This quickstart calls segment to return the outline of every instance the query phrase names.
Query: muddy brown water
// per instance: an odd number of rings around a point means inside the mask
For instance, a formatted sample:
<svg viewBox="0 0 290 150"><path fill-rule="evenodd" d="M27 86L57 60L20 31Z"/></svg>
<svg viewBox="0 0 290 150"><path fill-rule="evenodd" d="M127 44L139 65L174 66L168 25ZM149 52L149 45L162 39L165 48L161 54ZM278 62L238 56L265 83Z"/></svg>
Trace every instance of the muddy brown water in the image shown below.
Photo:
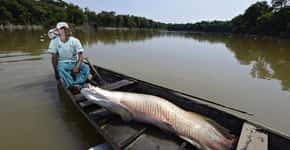
<svg viewBox="0 0 290 150"><path fill-rule="evenodd" d="M290 135L290 123L289 119L290 111L290 41L271 38L248 37L216 34L186 33L150 31L136 31L100 30L95 32L78 32L73 34L80 39L85 49L85 55L89 56L92 62L100 66L147 81L196 96L208 99L217 103L253 114L253 116L244 116L249 119L286 134ZM1 122L0 131L0 149L59 149L63 150L84 149L103 141L101 139L73 107L59 96L50 64L50 56L46 52L49 41L46 36L41 36L47 31L1 31L0 36L0 115Z"/></svg>

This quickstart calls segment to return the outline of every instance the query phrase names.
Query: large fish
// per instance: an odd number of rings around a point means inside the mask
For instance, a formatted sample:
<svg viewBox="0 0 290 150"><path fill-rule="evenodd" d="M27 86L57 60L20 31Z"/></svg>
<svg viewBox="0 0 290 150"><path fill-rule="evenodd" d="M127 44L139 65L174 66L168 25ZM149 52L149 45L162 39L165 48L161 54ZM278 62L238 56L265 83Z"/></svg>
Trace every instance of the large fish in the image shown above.
<svg viewBox="0 0 290 150"><path fill-rule="evenodd" d="M235 139L231 136L226 136L226 134L219 129L223 128L212 121L195 113L186 111L180 108L168 101L159 97L150 95L132 93L126 92L110 91L102 89L98 87L89 86L88 88L83 88L81 92L88 100L100 105L105 108L114 113L118 114L122 119L126 121L135 120L151 124L157 126L163 130L169 131L177 135L181 138L196 146L200 149L212 149L216 150L231 149L235 141Z"/></svg>

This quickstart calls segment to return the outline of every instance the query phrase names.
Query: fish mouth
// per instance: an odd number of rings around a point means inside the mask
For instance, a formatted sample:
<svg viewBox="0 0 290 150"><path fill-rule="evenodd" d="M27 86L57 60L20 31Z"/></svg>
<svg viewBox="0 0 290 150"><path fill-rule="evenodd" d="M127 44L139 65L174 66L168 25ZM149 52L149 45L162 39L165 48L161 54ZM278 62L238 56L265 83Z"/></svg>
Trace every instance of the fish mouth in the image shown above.
<svg viewBox="0 0 290 150"><path fill-rule="evenodd" d="M81 88L81 93L87 100L92 102L104 108L105 108L111 112L112 112L119 115L124 121L128 121L132 120L133 116L126 107L117 103L98 93L93 89L89 88L83 88L82 90Z"/></svg>
<svg viewBox="0 0 290 150"><path fill-rule="evenodd" d="M100 102L109 102L107 98L93 91L91 90L93 89L88 88L84 88L82 89L81 90L81 94L87 98L87 100L91 101Z"/></svg>

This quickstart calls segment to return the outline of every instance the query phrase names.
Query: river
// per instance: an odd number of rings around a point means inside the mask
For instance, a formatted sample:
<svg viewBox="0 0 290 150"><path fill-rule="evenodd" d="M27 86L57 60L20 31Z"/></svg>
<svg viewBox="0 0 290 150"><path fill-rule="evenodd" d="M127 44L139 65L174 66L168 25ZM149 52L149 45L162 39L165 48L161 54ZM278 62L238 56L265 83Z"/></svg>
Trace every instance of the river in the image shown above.
<svg viewBox="0 0 290 150"><path fill-rule="evenodd" d="M100 66L150 82L196 96L208 99L214 102L247 112L254 115L250 116L233 112L233 113L262 124L277 131L290 135L290 121L288 117L290 113L290 44L289 40L260 37L217 34L169 32L159 31L115 30L100 30L95 32L75 32L74 35L80 39L85 49L85 55L89 57L92 62ZM0 115L1 122L0 133L0 149L14 149L18 148L31 149L85 149L102 141L91 127L87 123L66 101L59 97L50 62L50 55L45 53L50 39L41 36L47 31L1 31L0 36Z"/></svg>

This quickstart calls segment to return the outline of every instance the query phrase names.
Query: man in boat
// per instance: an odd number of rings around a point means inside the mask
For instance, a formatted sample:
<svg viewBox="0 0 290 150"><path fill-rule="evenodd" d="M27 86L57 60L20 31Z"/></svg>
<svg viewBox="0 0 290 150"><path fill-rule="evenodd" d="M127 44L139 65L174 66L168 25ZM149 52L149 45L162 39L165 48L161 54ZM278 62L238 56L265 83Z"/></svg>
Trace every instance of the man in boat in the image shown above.
<svg viewBox="0 0 290 150"><path fill-rule="evenodd" d="M78 93L87 79L89 74L89 67L88 65L83 63L83 54L84 50L79 40L71 35L71 33L70 28L68 24L64 22L59 22L54 30L59 34L55 37L51 39L48 49L48 52L52 54L51 59L52 64L54 71L56 80L59 80L65 87L69 89L74 93Z"/></svg>

